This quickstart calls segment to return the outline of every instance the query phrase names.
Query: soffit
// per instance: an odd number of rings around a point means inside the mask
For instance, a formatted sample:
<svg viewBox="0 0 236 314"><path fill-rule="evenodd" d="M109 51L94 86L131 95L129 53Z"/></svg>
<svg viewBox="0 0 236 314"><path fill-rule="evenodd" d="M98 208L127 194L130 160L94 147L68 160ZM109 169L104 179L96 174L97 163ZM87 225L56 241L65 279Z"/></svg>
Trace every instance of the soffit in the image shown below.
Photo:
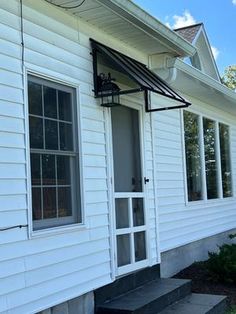
<svg viewBox="0 0 236 314"><path fill-rule="evenodd" d="M165 53L171 53L176 56L194 55L195 49L192 45L154 18L130 1L126 0L86 0L81 6L67 10L69 14L72 14L80 18L84 21L100 29L107 34L140 51L148 54ZM72 7L78 5L82 1L74 0L46 0L57 5Z"/></svg>

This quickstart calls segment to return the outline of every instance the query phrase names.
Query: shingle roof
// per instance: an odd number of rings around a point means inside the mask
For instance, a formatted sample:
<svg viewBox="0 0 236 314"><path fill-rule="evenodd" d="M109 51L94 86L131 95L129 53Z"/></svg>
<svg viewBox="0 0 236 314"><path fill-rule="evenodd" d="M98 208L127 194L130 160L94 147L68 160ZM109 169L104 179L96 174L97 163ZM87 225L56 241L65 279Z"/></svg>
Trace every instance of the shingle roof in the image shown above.
<svg viewBox="0 0 236 314"><path fill-rule="evenodd" d="M192 43L198 32L200 28L203 24L201 23L193 25L192 25L180 28L174 30L177 34L181 36L189 42Z"/></svg>

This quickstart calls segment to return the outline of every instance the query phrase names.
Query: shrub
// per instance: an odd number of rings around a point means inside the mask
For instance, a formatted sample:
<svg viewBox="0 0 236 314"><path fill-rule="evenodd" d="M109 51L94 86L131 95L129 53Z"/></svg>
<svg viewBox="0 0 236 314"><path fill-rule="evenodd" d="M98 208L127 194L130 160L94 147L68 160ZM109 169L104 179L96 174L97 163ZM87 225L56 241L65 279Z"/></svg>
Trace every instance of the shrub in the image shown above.
<svg viewBox="0 0 236 314"><path fill-rule="evenodd" d="M233 244L223 244L223 245L219 247L219 251L218 253L208 252L209 258L206 264L208 270L213 280L219 281L221 282L236 283L236 243L231 243ZM229 238L232 239L236 237L235 233L234 235L230 235Z"/></svg>

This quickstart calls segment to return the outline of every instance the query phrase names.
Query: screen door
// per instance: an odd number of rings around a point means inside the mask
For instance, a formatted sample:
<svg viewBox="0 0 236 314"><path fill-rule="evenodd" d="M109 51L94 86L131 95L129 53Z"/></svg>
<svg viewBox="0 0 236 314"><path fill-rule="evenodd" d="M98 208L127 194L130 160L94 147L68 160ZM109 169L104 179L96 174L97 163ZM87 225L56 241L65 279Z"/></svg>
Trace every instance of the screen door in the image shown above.
<svg viewBox="0 0 236 314"><path fill-rule="evenodd" d="M147 253L146 234L147 230L145 218L145 210L144 185L142 161L142 151L140 125L140 111L136 109L124 106L120 106L111 108L112 136L113 158L114 186L115 222L116 257L117 273L119 275L147 266Z"/></svg>

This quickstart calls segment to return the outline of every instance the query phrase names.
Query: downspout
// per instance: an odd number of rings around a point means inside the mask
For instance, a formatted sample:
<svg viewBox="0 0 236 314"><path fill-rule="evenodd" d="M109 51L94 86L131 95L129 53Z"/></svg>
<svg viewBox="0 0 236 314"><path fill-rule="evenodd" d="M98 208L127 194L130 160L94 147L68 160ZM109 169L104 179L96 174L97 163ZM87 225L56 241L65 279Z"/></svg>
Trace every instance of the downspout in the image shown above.
<svg viewBox="0 0 236 314"><path fill-rule="evenodd" d="M151 55L149 58L149 65L152 71L153 71L164 80L167 84L171 84L174 83L177 77L177 68L175 67L176 57L167 53L165 53L161 54Z"/></svg>
<svg viewBox="0 0 236 314"><path fill-rule="evenodd" d="M165 71L169 71L166 73L168 73L167 78L166 76L165 81L169 84L170 84L174 83L177 77L177 69L173 67L169 68L166 68Z"/></svg>
<svg viewBox="0 0 236 314"><path fill-rule="evenodd" d="M159 76L168 84L170 85L174 83L177 78L178 70L178 69L172 66L169 67L165 65L164 67L159 68L155 68L153 71Z"/></svg>

